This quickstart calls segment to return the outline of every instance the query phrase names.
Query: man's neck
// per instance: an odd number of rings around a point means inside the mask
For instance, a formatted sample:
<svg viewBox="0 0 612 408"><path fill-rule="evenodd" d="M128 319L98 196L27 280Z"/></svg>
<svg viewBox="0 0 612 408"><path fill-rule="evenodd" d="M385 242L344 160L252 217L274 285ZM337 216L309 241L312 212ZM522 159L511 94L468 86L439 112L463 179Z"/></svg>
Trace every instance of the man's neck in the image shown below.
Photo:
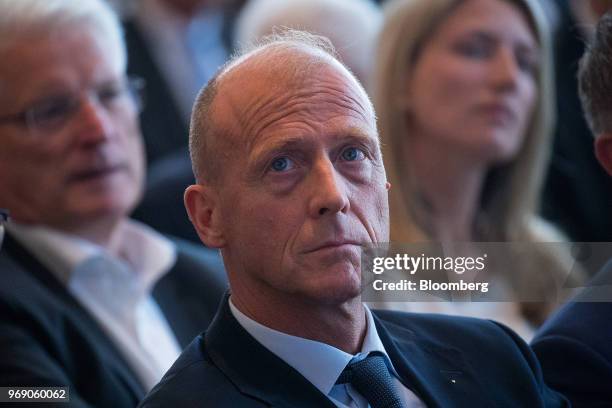
<svg viewBox="0 0 612 408"><path fill-rule="evenodd" d="M121 224L126 220L126 216L121 218L105 219L85 223L81 223L71 226L64 226L60 227L54 226L49 226L63 232L73 235L98 245L102 247L113 254L118 254L120 249L118 242L118 235L117 233Z"/></svg>
<svg viewBox="0 0 612 408"><path fill-rule="evenodd" d="M239 311L253 320L269 328L294 336L321 342L337 348L350 354L355 354L360 350L366 333L367 326L364 308L359 296L339 304L329 305L315 299L311 300L302 299L298 296L286 295L268 296L260 291L243 291L239 289L235 291L232 287L232 302Z"/></svg>

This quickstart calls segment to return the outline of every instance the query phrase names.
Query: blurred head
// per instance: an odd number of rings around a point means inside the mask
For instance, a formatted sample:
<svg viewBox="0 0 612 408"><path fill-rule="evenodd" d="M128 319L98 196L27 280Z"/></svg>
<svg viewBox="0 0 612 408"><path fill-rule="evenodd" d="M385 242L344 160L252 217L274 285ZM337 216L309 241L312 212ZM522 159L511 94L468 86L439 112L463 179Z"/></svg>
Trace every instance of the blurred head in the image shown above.
<svg viewBox="0 0 612 408"><path fill-rule="evenodd" d="M588 0L586 1L597 18L598 19L604 15L608 10L612 9L612 1L610 0Z"/></svg>
<svg viewBox="0 0 612 408"><path fill-rule="evenodd" d="M185 195L185 203L191 219L203 242L208 246L221 249L234 295L248 291L277 300L287 297L313 300L317 302L343 302L356 297L360 291L360 244L386 241L388 237L388 216L386 182L376 129L374 111L365 92L356 79L331 54L331 46L318 37L295 31L268 42L229 63L200 94L193 112L191 131L191 152L198 185L189 187Z"/></svg>
<svg viewBox="0 0 612 408"><path fill-rule="evenodd" d="M607 12L598 22L594 36L580 62L580 67L578 76L580 97L587 121L595 137L595 152L599 161L609 174L612 175L612 72L610 68L612 60L612 12Z"/></svg>
<svg viewBox="0 0 612 408"><path fill-rule="evenodd" d="M118 20L105 3L99 0L72 1L68 0L0 0L0 103L0 207L9 208L14 220L23 223L40 224L66 231L74 231L93 223L125 217L137 202L142 190L144 166L144 159L137 119L138 106L125 73L126 53Z"/></svg>
<svg viewBox="0 0 612 408"><path fill-rule="evenodd" d="M236 21L234 37L238 45L246 45L254 43L278 29L284 27L306 31L329 38L337 51L342 61L362 83L366 83L371 70L373 46L382 21L382 15L379 7L369 0L250 0L241 11Z"/></svg>
<svg viewBox="0 0 612 408"><path fill-rule="evenodd" d="M415 143L436 145L441 157L430 158L440 162L453 155L488 169L481 211L503 223L510 218L534 210L546 160L552 120L552 94L549 39L541 10L533 0L392 0L387 5L385 22L378 44L377 64L373 88L374 101L379 117L379 124L389 178L396 187L391 193L392 221L392 239L400 238L394 232L408 229L407 220L413 212L419 185L410 172L410 146Z"/></svg>
<svg viewBox="0 0 612 408"><path fill-rule="evenodd" d="M206 6L210 3L218 3L220 0L152 0L154 1L159 1L169 8L173 10L178 13L187 17L191 17L197 14L202 8ZM146 3L151 0L139 0L142 4L141 7L147 7Z"/></svg>

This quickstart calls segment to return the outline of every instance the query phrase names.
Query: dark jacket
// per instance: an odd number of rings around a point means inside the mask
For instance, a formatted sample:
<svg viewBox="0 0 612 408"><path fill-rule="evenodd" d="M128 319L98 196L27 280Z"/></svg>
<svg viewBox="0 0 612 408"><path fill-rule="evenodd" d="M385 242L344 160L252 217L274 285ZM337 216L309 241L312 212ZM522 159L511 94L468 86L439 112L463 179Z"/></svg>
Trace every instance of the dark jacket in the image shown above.
<svg viewBox="0 0 612 408"><path fill-rule="evenodd" d="M612 261L586 286L588 287L575 299L559 310L541 329L532 342L532 346L541 364L545 379L548 385L566 396L575 407L612 407ZM596 298L597 302L589 302Z"/></svg>
<svg viewBox="0 0 612 408"><path fill-rule="evenodd" d="M0 252L0 386L69 386L71 406L134 407L146 392L116 346L85 308L72 296L56 277L22 246L8 235ZM226 281L223 267L218 254L183 242L176 242L178 251L177 263L154 287L153 295L182 348L209 324L225 291Z"/></svg>
<svg viewBox="0 0 612 408"><path fill-rule="evenodd" d="M544 385L538 363L530 349L518 336L508 329L490 321L440 315L402 313L389 311L373 311L375 323L382 342L403 383L412 390L430 407L526 407L565 406L564 399ZM226 298L208 330L194 340L164 377L140 405L144 408L165 407L173 405L184 407L301 407L334 408L334 404L299 373L265 348L246 332L232 315Z"/></svg>

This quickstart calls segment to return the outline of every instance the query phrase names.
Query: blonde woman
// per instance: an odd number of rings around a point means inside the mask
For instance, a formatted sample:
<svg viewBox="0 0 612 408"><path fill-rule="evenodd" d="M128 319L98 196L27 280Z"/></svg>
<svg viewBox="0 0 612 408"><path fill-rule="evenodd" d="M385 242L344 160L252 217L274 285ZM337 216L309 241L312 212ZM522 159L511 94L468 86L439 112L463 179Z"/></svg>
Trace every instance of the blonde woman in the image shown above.
<svg viewBox="0 0 612 408"><path fill-rule="evenodd" d="M512 241L524 243L562 241L561 235L536 215L537 201L549 151L551 128L553 123L550 43L543 15L535 0L393 0L386 4L384 27L380 36L372 93L378 114L380 131L388 177L393 187L390 192L391 220L391 241L397 243L432 241L449 242L485 242ZM471 303L389 303L387 307L464 314L497 319L508 324L527 338L551 311L552 303ZM532 290L536 288L545 296L564 276L568 262L542 248L515 273L524 274Z"/></svg>

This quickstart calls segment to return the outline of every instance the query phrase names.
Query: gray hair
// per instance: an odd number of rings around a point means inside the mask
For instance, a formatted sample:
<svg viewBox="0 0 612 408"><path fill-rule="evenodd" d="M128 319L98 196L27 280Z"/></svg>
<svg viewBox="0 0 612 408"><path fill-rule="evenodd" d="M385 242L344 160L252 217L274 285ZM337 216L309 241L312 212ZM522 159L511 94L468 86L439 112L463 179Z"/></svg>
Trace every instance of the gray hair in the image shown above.
<svg viewBox="0 0 612 408"><path fill-rule="evenodd" d="M221 173L221 161L216 156L220 153L214 148L215 140L222 138L227 129L222 129L217 125L213 114L214 102L220 86L227 74L241 65L248 60L252 62L253 58L264 53L276 58L274 66L282 66L288 76L294 76L301 75L312 67L328 64L336 65L346 71L347 75L354 80L356 86L360 89L367 100L368 107L374 118L374 109L365 91L359 82L338 59L334 46L327 38L306 32L288 29L265 37L259 42L241 50L223 65L198 95L193 108L190 127L189 145L193 171L197 182L214 183L219 177ZM256 61L263 66L269 66L269 61ZM302 54L302 58L296 58L290 51Z"/></svg>
<svg viewBox="0 0 612 408"><path fill-rule="evenodd" d="M121 25L117 16L111 7L103 0L0 0L0 52L4 51L15 42L27 36L40 34L48 36L68 27L78 26L96 32L100 37L117 44L120 48L121 66L126 67L127 57Z"/></svg>
<svg viewBox="0 0 612 408"><path fill-rule="evenodd" d="M579 92L586 119L592 132L596 137L603 133L612 131L612 72L610 68L612 64L612 13L608 12L599 20L592 40L581 60L578 74L579 86Z"/></svg>

